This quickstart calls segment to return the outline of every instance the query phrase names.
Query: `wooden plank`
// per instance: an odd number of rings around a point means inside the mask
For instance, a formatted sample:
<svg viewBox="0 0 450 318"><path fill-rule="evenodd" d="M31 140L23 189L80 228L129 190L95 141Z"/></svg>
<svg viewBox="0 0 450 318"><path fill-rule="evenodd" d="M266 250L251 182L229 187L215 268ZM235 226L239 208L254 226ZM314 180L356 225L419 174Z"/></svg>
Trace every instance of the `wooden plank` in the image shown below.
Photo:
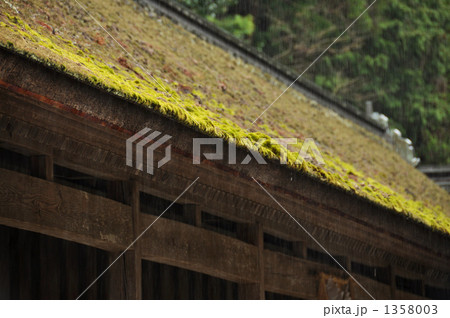
<svg viewBox="0 0 450 318"><path fill-rule="evenodd" d="M256 247L236 239L178 222L160 218L154 224L141 239L142 241L142 257L145 259L188 269L224 279L239 282L257 283L259 279L257 256L258 251ZM157 218L151 215L141 214L142 225L142 231Z"/></svg>
<svg viewBox="0 0 450 318"><path fill-rule="evenodd" d="M19 276L19 280L17 283L19 287L19 299L23 300L27 300L32 299L32 285L33 281L32 272L33 261L31 257L31 253L32 251L31 247L32 237L30 232L23 231L19 231L19 239L18 243L17 248L20 252L19 261L17 265L20 274Z"/></svg>
<svg viewBox="0 0 450 318"><path fill-rule="evenodd" d="M291 256L281 253L268 250L264 250L265 276L265 287L267 291L291 296L304 299L316 299L317 295L318 281L318 275L322 272L330 274L339 277L344 276L343 270L323 264Z"/></svg>
<svg viewBox="0 0 450 318"><path fill-rule="evenodd" d="M161 281L160 287L161 297L162 300L171 300L175 299L175 268L171 266L166 266L162 265L164 266L160 266L160 273L159 273Z"/></svg>
<svg viewBox="0 0 450 318"><path fill-rule="evenodd" d="M252 300L259 299L265 299L264 272L264 257L263 253L264 249L264 234L262 225L258 223L254 224L238 224L238 237L256 246L258 253L257 252L258 278L258 283L246 283L238 285L238 291L239 299L248 299Z"/></svg>
<svg viewBox="0 0 450 318"><path fill-rule="evenodd" d="M119 258L121 252L114 252L108 253L107 261L107 266L113 264L109 269L105 275L105 280L106 298L111 300L130 299L128 300L142 299L142 270L140 252L140 244L138 240L134 245ZM137 184L133 181L129 182L124 182L116 181L113 188L109 189L111 195L116 199L130 201L132 214L131 216L132 222L133 237L137 237L137 228L139 228L139 193ZM128 189L129 193L124 193L124 189Z"/></svg>
<svg viewBox="0 0 450 318"><path fill-rule="evenodd" d="M176 281L177 282L176 289L176 299L182 300L186 300L190 299L189 294L190 290L189 277L189 273L184 269L179 269L177 270Z"/></svg>
<svg viewBox="0 0 450 318"><path fill-rule="evenodd" d="M264 250L265 277L265 287L266 291L287 295L304 299L317 299L318 279L318 274L321 270L324 271L328 268L320 264L316 264L308 261L268 250Z"/></svg>
<svg viewBox="0 0 450 318"><path fill-rule="evenodd" d="M128 251L121 257L124 257L124 267L125 269L124 276L126 280L125 291L125 299L133 300L134 299L141 299L143 296L136 294L142 290L141 284L139 281L139 286L136 285L137 281L136 277L137 277L136 271L142 265L140 261L137 265L136 261L137 259L134 251Z"/></svg>
<svg viewBox="0 0 450 318"><path fill-rule="evenodd" d="M389 279L390 285L390 295L391 299L396 299L396 278L395 280L396 274L396 269L393 265L389 265L391 266L388 266Z"/></svg>
<svg viewBox="0 0 450 318"><path fill-rule="evenodd" d="M90 247L86 247L88 248L83 247L83 253L85 257L83 267L82 267L85 277L86 286L84 286L83 290L89 286L98 276L100 274L97 269L97 249ZM97 300L99 291L99 281L95 282L85 293L81 298L82 299ZM99 280L104 279L102 276Z"/></svg>
<svg viewBox="0 0 450 318"><path fill-rule="evenodd" d="M134 243L132 252L133 254L133 259L129 273L129 277L127 277L127 280L133 280L135 289L134 293L134 297L130 296L135 299L142 299L142 265L141 242L140 238ZM131 205L132 211L133 233L133 240L139 237L143 230L141 229L140 210L140 194L138 185L135 181L131 181Z"/></svg>
<svg viewBox="0 0 450 318"><path fill-rule="evenodd" d="M108 266L114 262L106 274L105 280L106 296L109 299L127 299L131 300L142 299L142 261L140 243L138 239L134 245L119 258L120 252L109 253L107 262ZM140 232L140 212L139 187L133 179L124 186L129 189L129 195L131 206L131 212L133 239L139 236ZM130 239L129 245L132 241Z"/></svg>
<svg viewBox="0 0 450 318"><path fill-rule="evenodd" d="M66 267L65 272L65 298L71 300L76 299L82 291L80 289L80 264L79 249L77 244L69 241L63 241L64 250L64 254Z"/></svg>
<svg viewBox="0 0 450 318"><path fill-rule="evenodd" d="M147 300L151 300L155 299L155 290L157 286L157 279L158 279L157 275L153 275L155 264L155 263L143 260L142 265L142 289L143 299Z"/></svg>
<svg viewBox="0 0 450 318"><path fill-rule="evenodd" d="M18 282L20 278L20 272L18 269L18 265L20 261L20 256L19 239L19 229L10 228L9 240L10 240L9 248L10 268L9 266L10 272L9 271L10 279L10 299L19 299L19 289Z"/></svg>
<svg viewBox="0 0 450 318"><path fill-rule="evenodd" d="M120 254L119 252L112 252L108 254L108 266L114 262L117 259L117 261L111 266L105 274L105 278L106 284L105 283L106 291L106 298L110 300L121 300L126 299L126 287L125 270L124 268L125 258L116 259Z"/></svg>
<svg viewBox="0 0 450 318"><path fill-rule="evenodd" d="M10 254L10 228L5 226L0 226L0 256L1 254L0 261L0 300L7 300L11 299L10 280L11 279L10 268L11 257Z"/></svg>
<svg viewBox="0 0 450 318"><path fill-rule="evenodd" d="M391 288L389 284L384 284L375 280L359 275L353 274L352 275L375 299L380 300L387 300L391 299ZM371 300L372 298L357 284L351 279L350 281L351 287L351 293L352 299L363 300Z"/></svg>
<svg viewBox="0 0 450 318"><path fill-rule="evenodd" d="M203 282L205 276L201 273L195 272L193 272L193 288L192 286L193 292L193 299L196 300L201 300L206 298L207 296L208 295L204 295Z"/></svg>
<svg viewBox="0 0 450 318"><path fill-rule="evenodd" d="M41 235L38 233L29 232L31 235L31 258L32 262L31 267L31 278L32 276L31 293L32 299L40 299L40 286L43 282L40 281L40 270L41 272L40 263L40 239Z"/></svg>
<svg viewBox="0 0 450 318"><path fill-rule="evenodd" d="M58 240L52 237L44 236L40 236L40 298L43 299L50 300L61 299L61 252L60 254L61 241Z"/></svg>
<svg viewBox="0 0 450 318"><path fill-rule="evenodd" d="M120 254L120 252L112 252L108 254L107 266L117 259L117 260L109 269L105 274L105 293L106 299L115 300L136 300L136 289L135 254L133 250L126 251L118 260L117 258Z"/></svg>
<svg viewBox="0 0 450 318"><path fill-rule="evenodd" d="M130 207L111 200L82 191L4 169L0 169L0 224L6 225L49 235L68 240L108 250L122 250L131 242L131 211Z"/></svg>
<svg viewBox="0 0 450 318"><path fill-rule="evenodd" d="M332 274L338 277L345 276L341 270L324 265L302 259L289 256L279 253L266 250L264 251L266 268L265 278L266 290L278 293L306 299L314 299L317 297L318 280L318 273L322 272ZM363 276L351 274L377 299L391 299L390 285L381 283ZM370 296L355 283L351 281L351 288L352 298L357 299L371 299Z"/></svg>
<svg viewBox="0 0 450 318"><path fill-rule="evenodd" d="M53 180L53 159L51 156L45 155L36 155L30 157L31 165L31 174L36 177L50 181Z"/></svg>

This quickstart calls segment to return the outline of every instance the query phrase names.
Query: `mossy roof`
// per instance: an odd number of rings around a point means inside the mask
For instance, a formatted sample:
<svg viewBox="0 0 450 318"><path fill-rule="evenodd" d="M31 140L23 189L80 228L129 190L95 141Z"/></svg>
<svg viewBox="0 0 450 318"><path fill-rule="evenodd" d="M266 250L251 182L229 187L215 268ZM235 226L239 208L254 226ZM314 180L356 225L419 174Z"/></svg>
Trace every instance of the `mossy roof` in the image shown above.
<svg viewBox="0 0 450 318"><path fill-rule="evenodd" d="M318 145L325 161L324 167L305 161L296 165L294 153L302 145L293 146L289 155L289 166L313 177L393 210L443 233L450 234L450 195L403 160L384 140L291 89L285 93L254 126L251 122L287 87L272 76L198 37L168 19L138 5L132 1L92 0L85 5L87 9L117 41L113 40L75 1L34 0L11 2L0 0L0 45L66 73L90 84L152 109L212 136L217 136L246 147L244 138L257 140L261 137L280 137L313 138ZM268 141L258 150L268 158L279 158L279 148ZM124 52L123 48L131 54L132 58ZM138 65L149 71L145 72Z"/></svg>

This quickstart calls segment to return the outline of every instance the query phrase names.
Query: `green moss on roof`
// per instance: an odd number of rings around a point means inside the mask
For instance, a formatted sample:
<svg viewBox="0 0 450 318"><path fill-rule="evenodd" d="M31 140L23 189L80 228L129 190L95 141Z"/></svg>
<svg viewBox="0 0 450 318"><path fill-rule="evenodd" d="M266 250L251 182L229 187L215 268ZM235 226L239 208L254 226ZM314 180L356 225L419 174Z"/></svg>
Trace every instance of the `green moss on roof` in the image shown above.
<svg viewBox="0 0 450 318"><path fill-rule="evenodd" d="M268 159L279 159L280 148L270 142L271 138L285 137L312 138L318 143L325 162L324 167L305 161L298 163L294 152L300 150L301 144L292 147L288 153L288 166L322 181L368 199L381 206L392 209L432 228L450 234L449 195L405 162L382 140L293 90L288 91L263 117L258 125L252 126L251 121L284 90L283 84L256 68L204 41L168 20L131 5L124 5L122 1L90 1L88 9L107 29L151 74L144 72L74 2L34 0L16 4L21 16L3 2L0 18L0 45L50 66L95 86L150 108L210 135L220 137L247 148L246 140L269 139L259 150Z"/></svg>

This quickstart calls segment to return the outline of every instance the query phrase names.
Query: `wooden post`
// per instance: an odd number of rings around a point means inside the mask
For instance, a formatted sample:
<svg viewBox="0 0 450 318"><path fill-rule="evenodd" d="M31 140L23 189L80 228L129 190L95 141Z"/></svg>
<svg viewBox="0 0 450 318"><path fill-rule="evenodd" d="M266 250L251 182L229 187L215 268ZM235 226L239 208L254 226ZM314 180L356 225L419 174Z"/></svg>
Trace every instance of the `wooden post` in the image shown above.
<svg viewBox="0 0 450 318"><path fill-rule="evenodd" d="M199 227L201 227L201 222L202 224L201 217L201 209L200 205L194 204L187 204L182 208L184 208L184 212L185 216L188 220L189 224Z"/></svg>
<svg viewBox="0 0 450 318"><path fill-rule="evenodd" d="M261 224L258 223L254 224L238 224L238 238L243 240L258 247L258 259L259 281L258 283L247 283L239 284L238 291L239 299L252 299L250 300L259 299L265 299L264 274L264 260L263 256L264 248L264 237L263 228Z"/></svg>
<svg viewBox="0 0 450 318"><path fill-rule="evenodd" d="M132 248L133 253L132 257L127 257L125 254L125 264L127 271L126 270L127 278L127 283L129 280L131 284L134 284L134 297L130 297L138 300L142 299L142 268L141 245L140 240L137 240L134 244ZM131 184L131 205L132 209L133 231L133 239L135 239L141 234L140 217L140 194L139 187L136 181L132 179ZM129 290L131 291L132 286L128 286L131 288Z"/></svg>
<svg viewBox="0 0 450 318"><path fill-rule="evenodd" d="M118 299L137 300L142 299L142 269L141 246L139 239L117 260L122 251L110 252L108 255L108 264L115 262L106 273L107 281L106 286L108 299ZM133 180L125 184L129 185L130 200L132 215L133 241L141 234L142 230L140 226L140 202L139 187L136 181ZM114 192L109 193L115 197Z"/></svg>
<svg viewBox="0 0 450 318"><path fill-rule="evenodd" d="M395 277L396 277L395 273L395 269L391 264L388 268L390 278L391 294L391 300L396 299L396 295L395 290L396 292L396 281Z"/></svg>
<svg viewBox="0 0 450 318"><path fill-rule="evenodd" d="M423 278L420 280L421 288L421 296L425 297L426 298L425 280Z"/></svg>
<svg viewBox="0 0 450 318"><path fill-rule="evenodd" d="M342 266L346 266L344 267L348 270L347 271L351 272L352 270L351 265L351 261L350 257L346 256L344 258L345 264Z"/></svg>
<svg viewBox="0 0 450 318"><path fill-rule="evenodd" d="M31 159L31 172L32 176L47 180L53 180L53 160L51 156L45 155L34 155L36 156L31 156L30 161Z"/></svg>

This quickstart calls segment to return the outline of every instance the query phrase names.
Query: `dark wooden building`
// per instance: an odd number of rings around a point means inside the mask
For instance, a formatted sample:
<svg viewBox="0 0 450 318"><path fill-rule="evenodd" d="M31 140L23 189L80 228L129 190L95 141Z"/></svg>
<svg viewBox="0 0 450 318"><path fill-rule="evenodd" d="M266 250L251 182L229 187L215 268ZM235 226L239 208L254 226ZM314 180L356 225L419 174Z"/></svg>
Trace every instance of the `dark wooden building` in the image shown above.
<svg viewBox="0 0 450 318"><path fill-rule="evenodd" d="M267 91L260 91L251 81L279 90L284 86L260 71L190 33L180 26L148 9L113 1L106 7L95 0L86 8L116 36L119 43L137 58L118 56L117 44L111 40L105 45L106 35L81 7L50 1L39 10L39 0L14 7L1 3L0 28L0 264L0 299L76 299L113 261L118 260L82 295L82 299L366 299L448 299L450 295L450 244L448 210L448 195L403 161L372 133L360 128L302 96L293 95L310 113L321 109L316 121L332 130L331 135L353 136L352 143L368 147L352 164L360 166L363 173L346 165L345 177L325 169L323 178L272 159L262 166L253 160L247 165L231 164L225 160L202 160L200 165L193 164L192 139L216 136L227 140L227 126L233 117L239 128L245 99L269 98ZM171 161L150 174L126 165L126 140L145 126L170 136ZM316 130L320 146L331 153L334 147L324 131L307 120L305 130ZM172 43L173 50L146 42L144 35L153 32L153 36ZM113 18L118 11L129 23L131 14L137 26L132 31ZM242 95L232 82L241 80L240 76L246 76L248 96ZM230 68L233 73L222 73L206 62L212 59ZM418 185L399 182L405 173L423 186L424 191L418 191ZM196 47L204 47L202 53L186 51L184 44L191 42ZM248 154L248 149L237 147L238 162ZM383 165L398 172L383 177ZM162 147L155 151L156 161L166 155ZM302 113L285 113L301 123ZM357 158L359 153L342 145L340 156L351 150ZM147 228L146 232L121 257L117 258ZM371 179L362 158L374 169ZM218 80L209 87L207 75ZM382 186L384 177L395 185ZM132 64L151 70L151 76ZM233 100L242 100L238 107L230 106ZM370 195L363 192L364 186L372 189ZM245 68L244 73L235 73L237 68ZM161 93L160 84L170 91ZM163 63L159 72L154 63ZM280 127L274 118L273 130ZM289 136L287 128L281 135Z"/></svg>

